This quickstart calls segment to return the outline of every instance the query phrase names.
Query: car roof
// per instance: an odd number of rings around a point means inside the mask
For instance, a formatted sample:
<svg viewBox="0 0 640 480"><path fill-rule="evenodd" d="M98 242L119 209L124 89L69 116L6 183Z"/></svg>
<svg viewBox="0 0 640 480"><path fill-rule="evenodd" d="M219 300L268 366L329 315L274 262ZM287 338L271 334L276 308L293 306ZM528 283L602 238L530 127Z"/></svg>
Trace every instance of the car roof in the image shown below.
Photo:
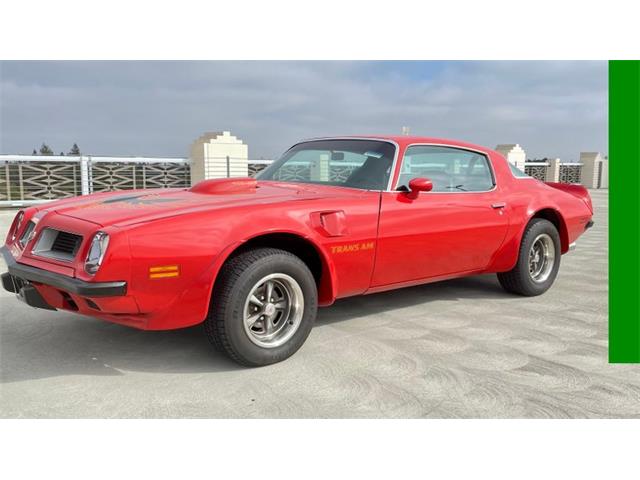
<svg viewBox="0 0 640 480"><path fill-rule="evenodd" d="M488 153L495 151L483 146L457 140L433 137L398 135L348 135L346 136L338 136L311 138L300 142L321 140L344 139L361 139L382 140L394 142L402 148L412 144L427 144L446 145L475 150Z"/></svg>

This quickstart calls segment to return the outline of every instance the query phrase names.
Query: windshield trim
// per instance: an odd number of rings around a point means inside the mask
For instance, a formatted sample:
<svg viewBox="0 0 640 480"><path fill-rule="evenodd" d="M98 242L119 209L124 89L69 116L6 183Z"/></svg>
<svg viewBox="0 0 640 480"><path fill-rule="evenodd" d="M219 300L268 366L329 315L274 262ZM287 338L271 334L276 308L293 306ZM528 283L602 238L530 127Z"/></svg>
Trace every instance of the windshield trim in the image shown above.
<svg viewBox="0 0 640 480"><path fill-rule="evenodd" d="M394 155L387 187L386 189L364 189L356 188L357 190L364 191L378 191L387 192L391 191L391 186L395 173L400 148L398 143L390 139L371 137L352 137L346 136L344 137L318 137L302 140L294 144L283 153L281 157L287 154L291 150L297 146L304 143L308 143L316 141L341 140L353 140L376 141L387 143L393 145L395 149ZM355 188L338 185L334 185L335 187L342 188Z"/></svg>

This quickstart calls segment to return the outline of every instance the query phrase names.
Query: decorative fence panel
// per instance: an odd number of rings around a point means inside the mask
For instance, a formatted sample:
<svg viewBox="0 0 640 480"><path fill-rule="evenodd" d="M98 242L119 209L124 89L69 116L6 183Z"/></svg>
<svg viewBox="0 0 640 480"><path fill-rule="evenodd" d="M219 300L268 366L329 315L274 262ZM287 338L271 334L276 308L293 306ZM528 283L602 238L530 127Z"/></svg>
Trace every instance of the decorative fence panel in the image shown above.
<svg viewBox="0 0 640 480"><path fill-rule="evenodd" d="M187 187L191 184L189 160L184 158L106 157L77 156L79 157L49 156L0 155L0 206L13 206L34 204L52 200L103 191L123 190L139 188L156 188Z"/></svg>
<svg viewBox="0 0 640 480"><path fill-rule="evenodd" d="M95 192L150 188L188 188L191 184L191 162L186 158L115 157L81 156L76 157L56 156L0 155L0 206L17 206L33 204ZM249 175L253 176L274 161L262 160L248 160ZM332 175L340 175L337 169Z"/></svg>
<svg viewBox="0 0 640 480"><path fill-rule="evenodd" d="M339 164L330 164L329 178L331 182L345 182L350 175L361 165L359 164L347 164L343 162Z"/></svg>
<svg viewBox="0 0 640 480"><path fill-rule="evenodd" d="M185 188L190 186L190 167L188 163L177 163L163 162L143 163L111 162L102 161L90 163L90 192L123 190L145 188L172 188L176 187Z"/></svg>
<svg viewBox="0 0 640 480"><path fill-rule="evenodd" d="M308 162L289 162L279 169L273 179L284 181L306 181L310 180L312 175L311 170L311 164ZM347 162L330 162L328 170L328 179L332 182L344 182L354 170L355 170L362 164Z"/></svg>
<svg viewBox="0 0 640 480"><path fill-rule="evenodd" d="M248 170L249 176L253 177L258 173L263 170L273 162L272 160L249 160L248 166Z"/></svg>
<svg viewBox="0 0 640 480"><path fill-rule="evenodd" d="M0 160L0 205L9 202L38 202L61 198L76 196L82 194L81 171L80 159L51 159L43 160L41 156L37 161L22 159L15 161Z"/></svg>
<svg viewBox="0 0 640 480"><path fill-rule="evenodd" d="M535 162L529 162L525 164L525 173L530 176L542 181L545 181L547 177L547 170L549 165L547 163Z"/></svg>
<svg viewBox="0 0 640 480"><path fill-rule="evenodd" d="M561 164L560 167L559 178L559 182L564 183L581 183L581 175L582 165L577 163L571 163L569 164Z"/></svg>

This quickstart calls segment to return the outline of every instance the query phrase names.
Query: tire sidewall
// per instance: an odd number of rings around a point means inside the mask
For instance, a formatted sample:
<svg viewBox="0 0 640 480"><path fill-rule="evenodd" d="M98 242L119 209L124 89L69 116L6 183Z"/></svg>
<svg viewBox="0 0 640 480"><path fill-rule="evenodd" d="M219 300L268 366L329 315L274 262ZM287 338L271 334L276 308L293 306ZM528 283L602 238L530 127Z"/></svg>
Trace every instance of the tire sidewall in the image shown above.
<svg viewBox="0 0 640 480"><path fill-rule="evenodd" d="M300 348L308 336L315 320L317 309L317 287L312 274L302 261L291 255L275 253L257 260L240 275L235 283L228 307L226 311L225 328L229 341L234 350L243 357L246 362L255 365L264 365L278 362L290 356ZM285 344L272 348L261 347L252 342L244 328L244 309L246 300L251 290L256 283L266 276L274 273L281 273L291 276L300 285L304 298L304 307L301 323L292 337Z"/></svg>
<svg viewBox="0 0 640 480"><path fill-rule="evenodd" d="M541 219L535 219L528 227L524 235L519 256L518 267L520 271L521 280L528 290L537 295L543 293L550 288L558 274L561 257L561 245L559 233L554 225L547 220ZM543 282L535 282L531 277L529 273L529 252L534 241L540 234L546 234L550 236L553 242L555 250L554 265L549 277Z"/></svg>

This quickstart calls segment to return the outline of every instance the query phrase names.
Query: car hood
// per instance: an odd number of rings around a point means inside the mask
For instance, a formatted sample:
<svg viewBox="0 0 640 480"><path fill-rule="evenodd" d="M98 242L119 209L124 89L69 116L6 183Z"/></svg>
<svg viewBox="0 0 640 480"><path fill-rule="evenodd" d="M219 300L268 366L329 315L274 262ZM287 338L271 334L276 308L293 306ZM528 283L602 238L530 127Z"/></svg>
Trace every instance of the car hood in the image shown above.
<svg viewBox="0 0 640 480"><path fill-rule="evenodd" d="M48 211L105 226L125 226L188 213L217 210L236 207L260 205L327 197L363 195L363 191L334 187L275 182L257 182L253 179L221 179L201 182L190 189L137 190L103 193L59 201L44 208Z"/></svg>

